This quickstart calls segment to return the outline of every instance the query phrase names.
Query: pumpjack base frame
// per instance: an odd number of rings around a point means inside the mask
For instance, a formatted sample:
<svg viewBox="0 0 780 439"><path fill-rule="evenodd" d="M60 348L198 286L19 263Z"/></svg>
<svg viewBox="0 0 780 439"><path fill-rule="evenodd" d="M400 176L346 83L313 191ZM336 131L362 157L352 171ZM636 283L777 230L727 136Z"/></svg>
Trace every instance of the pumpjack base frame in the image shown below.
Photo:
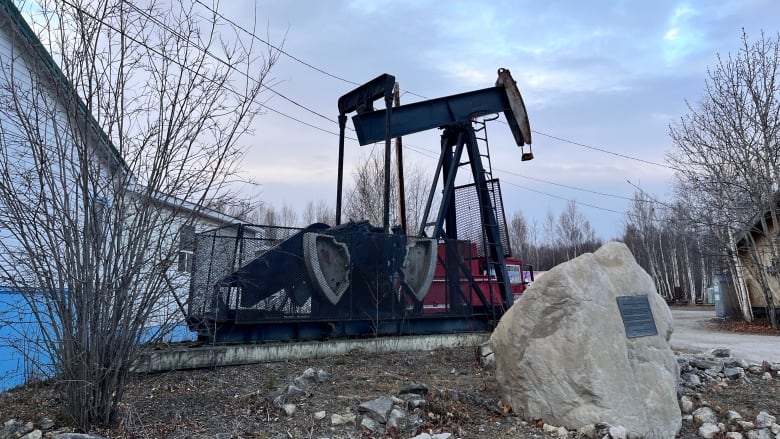
<svg viewBox="0 0 780 439"><path fill-rule="evenodd" d="M199 336L199 341L222 343L240 343L255 342L321 340L336 338L354 338L386 336L421 335L480 332L491 331L495 326L495 322L488 316L470 315L458 317L449 316L440 318L432 317L405 319L383 319L378 322L370 319L333 321L288 321L266 322L262 324L242 325L231 322L217 323L217 331L213 338L203 334Z"/></svg>

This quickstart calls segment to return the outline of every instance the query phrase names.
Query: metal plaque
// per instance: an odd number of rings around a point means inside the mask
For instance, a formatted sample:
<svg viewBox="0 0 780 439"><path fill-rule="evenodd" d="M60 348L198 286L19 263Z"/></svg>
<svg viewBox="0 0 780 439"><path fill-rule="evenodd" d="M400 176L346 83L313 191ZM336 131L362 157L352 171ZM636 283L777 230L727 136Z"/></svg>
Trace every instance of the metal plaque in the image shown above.
<svg viewBox="0 0 780 439"><path fill-rule="evenodd" d="M621 296L617 297L617 302L623 321L627 338L632 338L657 335L658 333L657 329L647 296Z"/></svg>

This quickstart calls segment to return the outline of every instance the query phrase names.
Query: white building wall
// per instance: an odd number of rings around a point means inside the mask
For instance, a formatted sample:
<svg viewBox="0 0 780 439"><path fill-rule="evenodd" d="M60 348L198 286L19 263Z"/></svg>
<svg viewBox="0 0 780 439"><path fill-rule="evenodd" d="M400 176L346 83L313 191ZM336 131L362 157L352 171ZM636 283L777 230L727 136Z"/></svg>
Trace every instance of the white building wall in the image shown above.
<svg viewBox="0 0 780 439"><path fill-rule="evenodd" d="M7 12L4 0L0 0L0 146L0 171L7 172L5 181L0 176L0 184L12 185L29 208L31 222L45 221L45 209L71 207L74 221L83 221L84 197L75 181L84 170L78 148L70 148L74 142L85 142L92 146L88 171L95 181L103 181L88 195L102 199L108 206L114 202L108 176L120 165L111 146L104 141L100 132L91 131L87 139L71 136L88 126L92 129L89 120L79 116L79 103L63 87L65 83L48 60L41 60L41 53L30 46L29 41L19 30L19 24ZM170 282L147 324L152 327L183 320L181 309L188 299L190 274L178 271L178 232L186 220L195 224L196 232L224 225L230 218L211 212L200 215L192 215L192 206L182 208L183 203L170 208L161 203L164 217L175 211L181 213L181 217L174 221L169 228L161 229L158 241L174 251L147 256L148 271L158 264L168 264L167 271ZM0 200L0 262L10 274L23 265L13 263L20 242L15 239L8 226L7 211ZM50 154L51 160L34 160L31 155L35 144L43 155ZM40 224L40 232L60 233L58 225ZM0 288L9 286L0 269ZM52 176L52 180L42 184L39 178L43 174ZM18 275L34 277L35 273L18 270ZM35 138L32 143L27 135L32 132ZM42 215L34 215L37 208ZM129 183L132 178L125 178L125 183Z"/></svg>

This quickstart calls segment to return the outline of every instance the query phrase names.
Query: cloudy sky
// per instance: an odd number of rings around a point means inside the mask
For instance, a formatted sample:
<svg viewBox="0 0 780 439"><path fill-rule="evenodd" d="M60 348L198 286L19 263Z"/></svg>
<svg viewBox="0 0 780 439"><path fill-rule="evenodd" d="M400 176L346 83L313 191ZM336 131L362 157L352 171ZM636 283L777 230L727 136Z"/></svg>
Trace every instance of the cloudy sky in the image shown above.
<svg viewBox="0 0 780 439"><path fill-rule="evenodd" d="M523 163L504 123L494 122L488 126L494 173L501 181L507 214L518 211L541 226L548 211L557 216L568 200L574 200L605 240L620 235L629 199L638 187L661 198L670 197L672 171L664 166L666 153L672 149L667 127L686 112L686 100L694 102L701 96L708 67L715 65L717 56L737 52L743 28L752 39L763 31L773 37L780 27L780 3L776 0L703 1L500 1L373 1L290 1L222 2L222 12L229 18L245 24L254 14L262 36L284 44L285 52L325 72L320 72L290 57L282 56L272 72L274 89L314 111L307 111L276 96L268 95L271 108L328 131L336 132L337 98L354 87L383 73L394 74L403 91L402 104L493 86L498 67L510 69L525 100L531 122L535 160ZM247 140L249 150L243 170L259 183L260 199L279 207L285 203L301 210L308 200L335 202L338 137L271 112L257 119L255 136ZM434 171L438 138L435 132L406 137L406 159ZM367 149L380 147L346 142L347 170Z"/></svg>

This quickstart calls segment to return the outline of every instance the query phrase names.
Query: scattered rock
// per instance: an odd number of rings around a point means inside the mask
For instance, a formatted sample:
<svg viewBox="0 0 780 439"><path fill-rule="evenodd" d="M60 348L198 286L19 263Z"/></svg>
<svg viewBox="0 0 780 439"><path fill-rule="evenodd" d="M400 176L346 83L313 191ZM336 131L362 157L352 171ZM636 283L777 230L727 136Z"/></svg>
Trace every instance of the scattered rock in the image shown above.
<svg viewBox="0 0 780 439"><path fill-rule="evenodd" d="M394 407L390 412L387 418L386 426L401 430L405 427L406 412L400 409Z"/></svg>
<svg viewBox="0 0 780 439"><path fill-rule="evenodd" d="M425 384L419 383L413 383L402 388L398 393L399 395L410 394L423 395L427 394L429 389Z"/></svg>
<svg viewBox="0 0 780 439"><path fill-rule="evenodd" d="M364 402L359 405L358 410L360 413L364 413L378 422L382 424L386 424L390 413L393 408L393 402L391 398L387 396L380 396L380 397L370 401Z"/></svg>
<svg viewBox="0 0 780 439"><path fill-rule="evenodd" d="M693 420L696 425L709 424L717 424L718 420L717 415L714 410L709 407L701 407L693 412Z"/></svg>
<svg viewBox="0 0 780 439"><path fill-rule="evenodd" d="M737 379L741 378L745 376L745 370L741 367L737 366L733 367L724 368L723 373L726 378L732 379Z"/></svg>
<svg viewBox="0 0 780 439"><path fill-rule="evenodd" d="M711 355L714 357L719 358L723 358L730 357L731 353L730 349L726 348L716 348L711 351Z"/></svg>
<svg viewBox="0 0 780 439"><path fill-rule="evenodd" d="M285 413L288 417L293 415L296 411L296 407L297 408L295 404L284 404L282 408Z"/></svg>
<svg viewBox="0 0 780 439"><path fill-rule="evenodd" d="M715 369L711 368L710 369L706 369L704 370L704 374L708 376L710 378L715 378L719 376L719 372Z"/></svg>
<svg viewBox="0 0 780 439"><path fill-rule="evenodd" d="M744 431L749 431L754 429L756 425L752 422L748 421L737 421L737 425Z"/></svg>
<svg viewBox="0 0 780 439"><path fill-rule="evenodd" d="M340 414L331 414L331 425L336 426L355 423L357 415L350 413L342 415Z"/></svg>
<svg viewBox="0 0 780 439"><path fill-rule="evenodd" d="M577 430L577 434L582 437L588 438L592 438L595 437L596 433L596 426L593 424L587 424L583 426L582 426Z"/></svg>
<svg viewBox="0 0 780 439"><path fill-rule="evenodd" d="M744 439L743 435L739 432L727 432L725 436L726 439Z"/></svg>
<svg viewBox="0 0 780 439"><path fill-rule="evenodd" d="M289 385L287 391L287 396L292 397L303 397L307 396L307 392L303 389L295 385Z"/></svg>
<svg viewBox="0 0 780 439"><path fill-rule="evenodd" d="M747 439L775 439L773 434L767 429L756 429L754 430L748 431L745 435Z"/></svg>
<svg viewBox="0 0 780 439"><path fill-rule="evenodd" d="M418 414L410 414L406 419L406 428L411 431L412 431L421 427L426 423Z"/></svg>
<svg viewBox="0 0 780 439"><path fill-rule="evenodd" d="M691 413L694 409L694 404L690 397L686 395L685 395L680 398L680 406L682 413L686 414Z"/></svg>
<svg viewBox="0 0 780 439"><path fill-rule="evenodd" d="M477 356L481 363L484 368L491 370L495 368L495 359L489 340L478 345L477 350Z"/></svg>
<svg viewBox="0 0 780 439"><path fill-rule="evenodd" d="M609 434L612 439L627 439L627 433L628 435L626 428L622 426L614 426L609 428Z"/></svg>
<svg viewBox="0 0 780 439"><path fill-rule="evenodd" d="M424 399L419 398L415 398L407 401L407 409L409 410L413 410L417 408L422 408L426 406L428 402Z"/></svg>
<svg viewBox="0 0 780 439"><path fill-rule="evenodd" d="M319 383L322 383L327 381L331 378L330 377L329 373L322 369L319 369L317 373L317 379Z"/></svg>
<svg viewBox="0 0 780 439"><path fill-rule="evenodd" d="M363 417L361 420L361 427L365 428L373 432L374 432L381 428L381 425L376 422L372 419L368 417Z"/></svg>
<svg viewBox="0 0 780 439"><path fill-rule="evenodd" d="M322 410L324 411L319 411L314 413L314 418L317 420L321 420L325 418L327 416L326 411Z"/></svg>
<svg viewBox="0 0 780 439"><path fill-rule="evenodd" d="M736 411L732 410L728 410L726 416L726 422L730 425L736 425L738 421L742 420L742 417L740 413Z"/></svg>
<svg viewBox="0 0 780 439"><path fill-rule="evenodd" d="M11 419L6 421L3 426L0 430L0 438L19 438L26 435L34 430L34 426L32 422L28 422L24 423L15 419Z"/></svg>
<svg viewBox="0 0 780 439"><path fill-rule="evenodd" d="M318 379L317 372L313 368L309 368L304 371L302 375L294 379L294 384L297 386L307 388L311 385L317 383Z"/></svg>
<svg viewBox="0 0 780 439"><path fill-rule="evenodd" d="M722 371L724 367L724 363L721 359L713 358L697 358L692 364L696 367L703 370L709 369L713 369L718 372Z"/></svg>
<svg viewBox="0 0 780 439"><path fill-rule="evenodd" d="M775 423L776 419L775 417L771 415L764 411L761 411L756 417L755 428L760 429L769 428Z"/></svg>
<svg viewBox="0 0 780 439"><path fill-rule="evenodd" d="M695 388L702 385L701 379L698 374L691 373L687 373L682 375L682 379L685 385L692 388Z"/></svg>
<svg viewBox="0 0 780 439"><path fill-rule="evenodd" d="M26 434L19 439L42 439L43 435L44 434L40 430L36 429Z"/></svg>
<svg viewBox="0 0 780 439"><path fill-rule="evenodd" d="M450 439L452 435L451 433L440 433L432 435L429 434L425 432L411 438L409 439Z"/></svg>
<svg viewBox="0 0 780 439"><path fill-rule="evenodd" d="M664 300L657 292L652 278L637 264L628 248L623 243L609 242L594 253L585 254L557 266L533 283L501 319L490 339L496 362L496 376L504 401L527 420L539 418L557 425L576 427L599 422L621 424L629 431L643 436L674 437L681 427L681 416L676 394L676 384L680 369L668 343L672 330L672 315ZM657 335L628 338L617 303L617 297L627 295L647 297L657 330Z"/></svg>
<svg viewBox="0 0 780 439"><path fill-rule="evenodd" d="M703 423L698 429L698 435L706 439L714 438L716 434L720 433L720 428L716 424L712 423Z"/></svg>

